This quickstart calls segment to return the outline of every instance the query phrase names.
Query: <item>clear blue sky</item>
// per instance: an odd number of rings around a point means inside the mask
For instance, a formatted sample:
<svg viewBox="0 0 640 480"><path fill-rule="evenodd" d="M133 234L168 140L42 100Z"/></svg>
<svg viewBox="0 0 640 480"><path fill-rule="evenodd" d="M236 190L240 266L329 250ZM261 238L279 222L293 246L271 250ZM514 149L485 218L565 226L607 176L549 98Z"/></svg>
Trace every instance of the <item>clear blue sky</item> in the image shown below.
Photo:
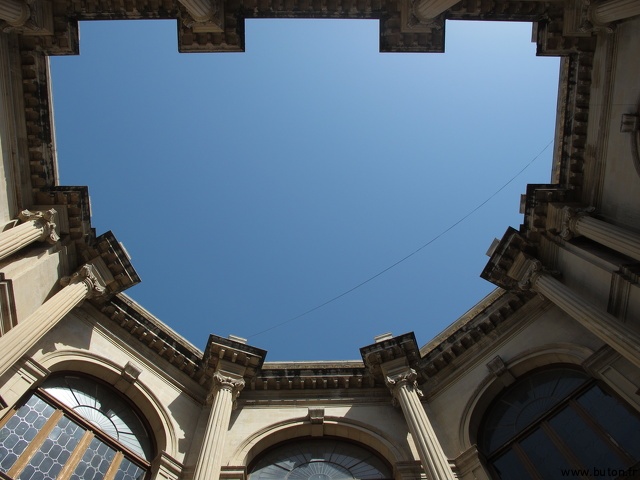
<svg viewBox="0 0 640 480"><path fill-rule="evenodd" d="M536 57L529 23L447 22L446 54L379 54L379 22L347 20L247 20L245 53L178 54L175 21L82 22L80 56L52 58L58 160L62 185L88 185L92 200L93 223L99 235L110 229L129 251L143 283L125 292L202 350L210 333L248 337L250 344L268 350L267 360L330 360L359 358L359 347L372 343L374 334L414 332L422 346L495 288L479 278L491 240L520 223L519 198L527 183L549 183L552 147L481 209L411 258L349 294L286 325L255 335L317 306L363 282L430 241L499 190L553 139L559 59Z"/></svg>

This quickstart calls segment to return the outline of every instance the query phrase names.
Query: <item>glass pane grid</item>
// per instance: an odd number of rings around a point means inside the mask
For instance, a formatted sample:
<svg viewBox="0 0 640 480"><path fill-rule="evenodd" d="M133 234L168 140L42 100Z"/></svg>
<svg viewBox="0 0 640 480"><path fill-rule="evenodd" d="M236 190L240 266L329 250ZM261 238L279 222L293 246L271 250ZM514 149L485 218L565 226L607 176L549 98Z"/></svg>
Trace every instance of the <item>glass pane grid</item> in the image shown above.
<svg viewBox="0 0 640 480"><path fill-rule="evenodd" d="M29 462L18 478L21 480L42 480L55 478L69 458L73 450L79 442L85 431L81 426L72 421L63 416L36 453Z"/></svg>
<svg viewBox="0 0 640 480"><path fill-rule="evenodd" d="M7 472L16 461L33 439L37 433L51 416L54 411L54 409L39 398L33 395L26 404L19 408L12 418L8 421L0 431L0 471Z"/></svg>
<svg viewBox="0 0 640 480"><path fill-rule="evenodd" d="M70 478L72 480L102 480L115 456L116 452L98 438L94 438L85 452L81 460Z"/></svg>

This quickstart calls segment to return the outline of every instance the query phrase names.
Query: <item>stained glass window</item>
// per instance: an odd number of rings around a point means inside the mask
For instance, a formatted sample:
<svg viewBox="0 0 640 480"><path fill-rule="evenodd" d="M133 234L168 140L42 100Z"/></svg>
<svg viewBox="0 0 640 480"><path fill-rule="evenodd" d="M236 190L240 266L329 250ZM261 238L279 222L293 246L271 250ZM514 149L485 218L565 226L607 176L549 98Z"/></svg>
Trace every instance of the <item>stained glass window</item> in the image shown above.
<svg viewBox="0 0 640 480"><path fill-rule="evenodd" d="M131 406L111 388L90 378L67 375L55 377L47 381L10 415L0 420L0 472L17 480L48 480L62 477L74 480L101 480L105 478L121 480L141 480L145 478L149 469L152 447L146 428Z"/></svg>

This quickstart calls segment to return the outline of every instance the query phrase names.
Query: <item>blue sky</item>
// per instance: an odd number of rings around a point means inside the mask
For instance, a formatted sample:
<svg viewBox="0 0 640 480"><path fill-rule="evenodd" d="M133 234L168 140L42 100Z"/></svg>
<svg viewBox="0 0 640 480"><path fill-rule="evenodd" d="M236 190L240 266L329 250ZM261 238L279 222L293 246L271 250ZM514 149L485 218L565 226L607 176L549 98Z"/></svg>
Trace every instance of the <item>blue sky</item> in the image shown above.
<svg viewBox="0 0 640 480"><path fill-rule="evenodd" d="M373 342L373 336L390 331L397 335L413 330L422 346L495 288L479 278L491 240L520 223L519 198L528 183L550 182L551 147L483 207L409 259L350 293L285 325L273 328L353 288L432 240L499 190L553 140L559 59L536 57L529 23L447 22L446 54L379 54L378 21L350 20L258 20L246 22L246 53L178 54L175 21L82 22L80 56L51 58L60 184L89 186L94 224L98 234L111 229L127 249L143 282L126 293L201 349L210 334L248 336L250 344L268 350L267 360L330 360L359 358L358 348Z"/></svg>

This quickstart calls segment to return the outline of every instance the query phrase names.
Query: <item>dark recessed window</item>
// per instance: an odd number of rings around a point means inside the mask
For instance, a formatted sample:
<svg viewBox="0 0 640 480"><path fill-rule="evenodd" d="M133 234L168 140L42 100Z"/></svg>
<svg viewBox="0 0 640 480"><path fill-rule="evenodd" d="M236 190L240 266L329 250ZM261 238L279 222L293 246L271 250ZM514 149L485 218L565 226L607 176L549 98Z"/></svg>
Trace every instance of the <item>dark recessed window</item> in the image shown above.
<svg viewBox="0 0 640 480"><path fill-rule="evenodd" d="M638 413L582 372L568 368L557 368L533 373L519 380L495 399L485 416L478 446L489 462L493 477L503 479L526 479L595 478L601 479L640 478L640 420Z"/></svg>

